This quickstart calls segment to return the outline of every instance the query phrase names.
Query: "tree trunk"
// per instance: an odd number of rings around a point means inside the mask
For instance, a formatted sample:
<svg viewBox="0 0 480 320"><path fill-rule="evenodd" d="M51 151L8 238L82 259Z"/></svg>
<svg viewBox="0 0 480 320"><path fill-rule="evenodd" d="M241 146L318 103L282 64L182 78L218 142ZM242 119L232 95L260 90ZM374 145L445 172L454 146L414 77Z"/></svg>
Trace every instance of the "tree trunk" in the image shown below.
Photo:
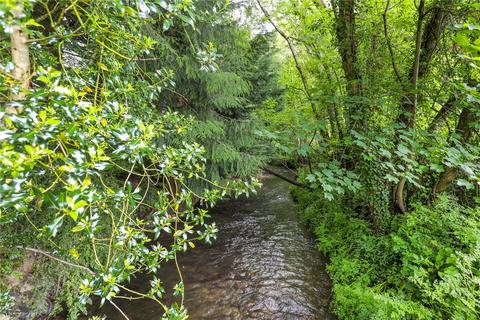
<svg viewBox="0 0 480 320"><path fill-rule="evenodd" d="M335 107L333 104L329 104L327 107L328 115L331 131L331 136L334 137L339 137L340 135L338 131L337 125L336 125L337 123L335 119L335 113L334 109Z"/></svg>
<svg viewBox="0 0 480 320"><path fill-rule="evenodd" d="M420 64L425 65L425 63L421 63L420 60L422 55L421 53L424 48L422 44L426 41L422 40L423 29L424 9L425 1L421 0L418 9L417 32L416 31L415 55L414 62L410 71L409 76L410 88L411 90L404 95L401 102L400 111L398 119L398 123L402 124L407 128L413 128L415 123L417 100L418 95L417 90L418 78L425 75L425 73L420 74Z"/></svg>
<svg viewBox="0 0 480 320"><path fill-rule="evenodd" d="M467 107L462 110L456 127L455 134L460 137L460 142L464 143L468 142L472 134L472 129L470 125L474 120L475 115L470 108ZM433 192L434 198L437 193L445 191L457 177L459 172L457 168L447 166L444 171L439 178L434 187Z"/></svg>
<svg viewBox="0 0 480 320"><path fill-rule="evenodd" d="M429 65L433 58L437 48L439 40L445 29L449 10L453 1L451 0L439 1L431 11L429 20L423 29L423 22L425 14L424 9L425 1L421 0L419 4L418 13L416 42L415 59L409 74L410 90L403 96L400 107L400 112L398 118L398 123L402 124L407 128L413 128L415 124L415 119L418 100L418 81L423 79L428 73Z"/></svg>
<svg viewBox="0 0 480 320"><path fill-rule="evenodd" d="M30 85L30 63L28 41L28 34L22 30L20 26L13 26L12 28L10 40L11 40L11 55L14 68L12 72L12 77L15 81L15 85L19 84L20 86L19 91L12 94L11 97L11 101L18 101L25 100L27 91ZM23 261L20 267L16 270L21 276L20 278L11 276L7 277L7 281L11 287L19 287L21 293L27 292L34 288L28 284L28 277L33 271L36 260L36 256L29 251L24 257ZM22 107L8 106L4 109L6 114L17 114L23 111ZM23 17L23 5L18 5L17 9L13 10L12 11L14 17L19 19Z"/></svg>
<svg viewBox="0 0 480 320"><path fill-rule="evenodd" d="M304 188L309 189L309 186L305 184L299 182L275 171L266 166L262 168L264 169L263 170L293 185Z"/></svg>
<svg viewBox="0 0 480 320"><path fill-rule="evenodd" d="M334 99L331 103L329 100L328 105L328 110L329 120L331 124L332 130L335 134L336 132L337 137L341 140L343 139L343 129L339 119L338 108L338 106ZM330 73L330 69L328 66L324 66L327 79L329 83L333 83L333 81L332 77ZM332 92L328 91L327 94L331 94L332 96L336 96L335 88Z"/></svg>
<svg viewBox="0 0 480 320"><path fill-rule="evenodd" d="M357 63L358 58L357 51L357 46L355 34L355 0L339 0L334 3L337 5L336 20L336 31L340 54L342 61L342 65L347 83L347 92L348 98L353 99L354 101L348 103L348 112L346 112L346 120L348 128L351 129L364 127L367 116L367 109L365 105L355 100L362 96L362 90L361 75Z"/></svg>
<svg viewBox="0 0 480 320"><path fill-rule="evenodd" d="M11 34L11 50L12 60L14 67L12 74L13 79L20 85L20 92L12 94L11 100L24 100L26 96L26 92L29 88L30 76L30 64L28 42L28 34L22 30L20 26L13 26ZM7 106L5 110L6 114L18 113L22 112L22 108L18 108ZM19 6L19 8L12 11L15 18L21 18L23 14L23 7Z"/></svg>
<svg viewBox="0 0 480 320"><path fill-rule="evenodd" d="M445 29L449 9L453 1L452 0L438 1L433 9L431 10L430 17L423 29L425 14L425 0L420 0L418 8L418 14L416 40L415 59L409 74L410 90L405 93L402 98L397 123L408 129L412 129L415 127L418 98L418 82L427 76L429 64L432 60L437 48L440 37ZM394 198L394 202L401 212L406 212L406 207L404 197L406 179L403 177L395 187ZM397 135L397 141L399 140Z"/></svg>

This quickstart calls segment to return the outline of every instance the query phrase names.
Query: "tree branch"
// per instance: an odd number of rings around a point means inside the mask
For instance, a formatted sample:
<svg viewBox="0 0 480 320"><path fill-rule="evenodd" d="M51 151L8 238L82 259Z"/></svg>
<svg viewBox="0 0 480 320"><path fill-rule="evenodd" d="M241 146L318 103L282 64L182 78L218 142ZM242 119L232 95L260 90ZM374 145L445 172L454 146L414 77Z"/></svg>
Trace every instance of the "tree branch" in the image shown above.
<svg viewBox="0 0 480 320"><path fill-rule="evenodd" d="M418 8L418 15L415 48L415 58L412 71L412 76L410 80L414 90L413 101L409 101L405 104L403 104L404 110L402 110L398 121L403 124L408 128L414 128L416 116L416 110L418 99L417 85L419 76L420 60L422 45L423 25L425 0L420 0ZM395 202L402 213L406 213L407 209L406 208L404 196L404 191L406 182L406 178L404 175L400 180L395 189Z"/></svg>
<svg viewBox="0 0 480 320"><path fill-rule="evenodd" d="M119 311L126 320L130 320L128 316L124 313L122 309L112 301L110 300L108 300L109 302L110 303Z"/></svg>
<svg viewBox="0 0 480 320"><path fill-rule="evenodd" d="M387 0L387 4L386 4L384 12L382 16L383 16L384 33L387 44L393 69L397 79L400 84L403 85L402 79L400 75L400 73L396 64L393 50L392 46L388 32L387 19L387 14L390 3L390 0Z"/></svg>
<svg viewBox="0 0 480 320"><path fill-rule="evenodd" d="M42 250L29 247L25 247L17 246L17 248L25 250L31 252L41 254L49 258L57 261L63 264L81 269L82 269L90 273L90 274L94 275L95 273L87 267L69 262L60 258L54 256L48 252Z"/></svg>
<svg viewBox="0 0 480 320"><path fill-rule="evenodd" d="M262 5L260 0L255 0L263 13L270 23L281 37L286 41L295 63L296 68L300 76L302 83L305 95L306 95L313 112L316 118L319 120L320 116L314 105L312 97L308 87L305 75L299 63L298 57L294 47L291 41L291 38L284 33L274 22L270 15Z"/></svg>
<svg viewBox="0 0 480 320"><path fill-rule="evenodd" d="M414 110L416 110L418 99L418 95L417 90L419 74L420 62L420 58L422 46L422 41L423 29L422 27L424 15L424 8L425 2L424 0L420 0L419 8L418 10L419 16L417 24L416 44L415 53L415 59L413 69L413 75L411 80L414 90L414 97L413 106ZM415 121L415 111L413 116L413 124Z"/></svg>
<svg viewBox="0 0 480 320"><path fill-rule="evenodd" d="M453 93L446 102L442 105L440 109L436 114L432 121L430 123L427 130L430 132L435 132L439 130L440 122L444 121L447 117L454 109L457 97Z"/></svg>

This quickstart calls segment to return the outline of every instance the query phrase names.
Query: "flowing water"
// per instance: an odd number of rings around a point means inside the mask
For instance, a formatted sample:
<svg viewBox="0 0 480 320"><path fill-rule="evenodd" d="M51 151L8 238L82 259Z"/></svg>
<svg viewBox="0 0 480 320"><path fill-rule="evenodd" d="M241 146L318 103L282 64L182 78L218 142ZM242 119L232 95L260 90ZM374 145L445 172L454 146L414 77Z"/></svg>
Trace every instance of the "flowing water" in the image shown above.
<svg viewBox="0 0 480 320"><path fill-rule="evenodd" d="M330 296L329 280L326 273L324 260L314 248L314 243L311 236L298 221L296 209L289 192L289 184L275 177L269 176L263 180L263 186L255 197L224 201L210 211L219 229L218 238L212 246L200 245L179 257L185 284L185 304L192 319L334 319L328 311ZM156 303L144 299L127 302L118 303L131 320L147 320L160 319L162 311ZM172 284L178 281L178 276L173 265L168 265L160 271L160 278L167 284ZM123 319L115 309L107 307L99 311L111 319ZM148 283L139 279L132 285L135 289L145 291Z"/></svg>

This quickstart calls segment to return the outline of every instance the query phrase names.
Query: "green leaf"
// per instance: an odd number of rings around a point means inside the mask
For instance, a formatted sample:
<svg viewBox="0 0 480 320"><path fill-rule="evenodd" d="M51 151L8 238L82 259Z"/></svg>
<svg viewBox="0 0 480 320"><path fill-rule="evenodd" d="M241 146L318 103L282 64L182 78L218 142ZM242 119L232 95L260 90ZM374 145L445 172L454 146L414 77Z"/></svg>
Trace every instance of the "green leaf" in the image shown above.
<svg viewBox="0 0 480 320"><path fill-rule="evenodd" d="M81 200L77 202L76 202L73 207L73 210L77 210L84 207L88 205L88 204L85 200Z"/></svg>
<svg viewBox="0 0 480 320"><path fill-rule="evenodd" d="M41 110L39 113L39 117L42 121L46 121L45 120L47 117L47 112L45 110Z"/></svg>
<svg viewBox="0 0 480 320"><path fill-rule="evenodd" d="M46 227L49 232L52 236L56 236L57 233L60 227L62 226L63 222L63 216L60 216L55 219L53 223L47 226Z"/></svg>
<svg viewBox="0 0 480 320"><path fill-rule="evenodd" d="M68 210L67 213L75 222L78 218L78 214L77 211L73 210Z"/></svg>
<svg viewBox="0 0 480 320"><path fill-rule="evenodd" d="M85 229L86 225L82 223L77 224L75 227L74 226L71 230L71 232L79 232Z"/></svg>
<svg viewBox="0 0 480 320"><path fill-rule="evenodd" d="M31 155L35 153L35 148L29 145L25 145L24 148L26 152L30 155Z"/></svg>
<svg viewBox="0 0 480 320"><path fill-rule="evenodd" d="M69 207L72 208L73 208L75 204L75 200L71 197L67 196L66 198L66 202Z"/></svg>
<svg viewBox="0 0 480 320"><path fill-rule="evenodd" d="M440 173L444 171L444 167L442 165L434 163L433 163L431 164L430 165L430 169L436 172Z"/></svg>

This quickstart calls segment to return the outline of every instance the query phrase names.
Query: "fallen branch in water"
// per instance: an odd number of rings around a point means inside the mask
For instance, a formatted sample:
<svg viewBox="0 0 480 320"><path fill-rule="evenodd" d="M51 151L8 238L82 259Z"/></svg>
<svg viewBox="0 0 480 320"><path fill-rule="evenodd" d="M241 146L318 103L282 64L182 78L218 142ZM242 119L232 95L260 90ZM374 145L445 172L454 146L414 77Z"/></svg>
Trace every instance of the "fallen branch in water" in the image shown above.
<svg viewBox="0 0 480 320"><path fill-rule="evenodd" d="M272 170L267 167L264 167L263 170L289 183L300 187L309 189L311 188L307 185L287 177L279 173Z"/></svg>

